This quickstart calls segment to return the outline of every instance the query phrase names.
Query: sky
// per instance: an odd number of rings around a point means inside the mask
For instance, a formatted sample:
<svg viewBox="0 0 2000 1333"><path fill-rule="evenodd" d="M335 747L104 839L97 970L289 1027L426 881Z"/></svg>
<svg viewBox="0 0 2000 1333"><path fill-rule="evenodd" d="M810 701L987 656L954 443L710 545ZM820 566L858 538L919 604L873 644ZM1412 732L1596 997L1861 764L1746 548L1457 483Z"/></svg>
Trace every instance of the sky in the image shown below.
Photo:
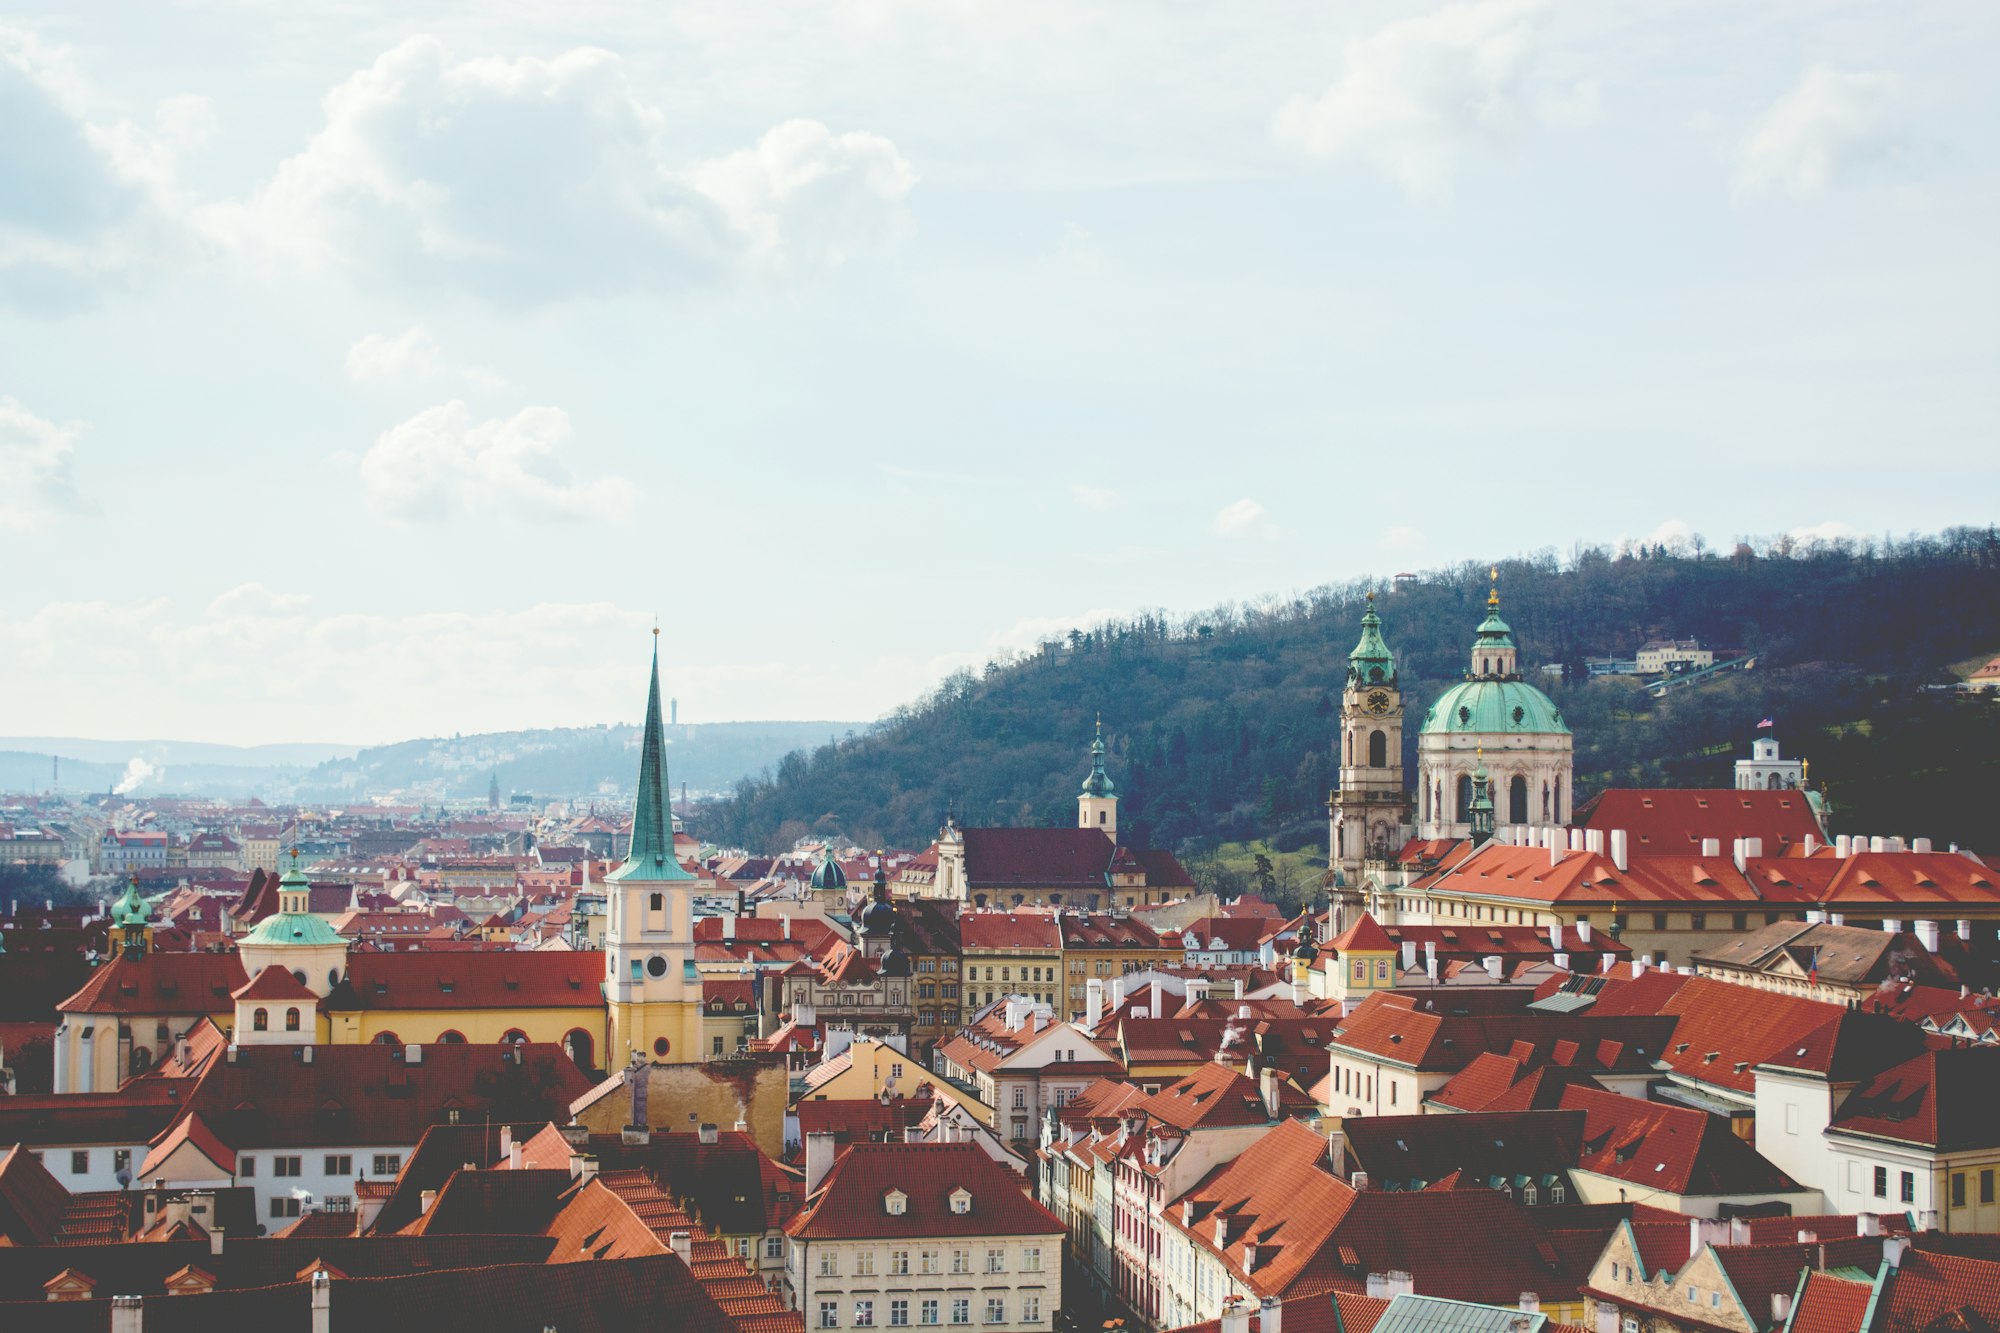
<svg viewBox="0 0 2000 1333"><path fill-rule="evenodd" d="M1250 0L852 0L440 5L189 0L0 10L0 689L14 734L346 743L637 718L654 623L682 721L875 718L962 668L1112 613L1196 609L1370 575L1661 535L1884 534L1992 521L2000 491L2000 135L2000 8L1986 0L1339 3Z"/></svg>

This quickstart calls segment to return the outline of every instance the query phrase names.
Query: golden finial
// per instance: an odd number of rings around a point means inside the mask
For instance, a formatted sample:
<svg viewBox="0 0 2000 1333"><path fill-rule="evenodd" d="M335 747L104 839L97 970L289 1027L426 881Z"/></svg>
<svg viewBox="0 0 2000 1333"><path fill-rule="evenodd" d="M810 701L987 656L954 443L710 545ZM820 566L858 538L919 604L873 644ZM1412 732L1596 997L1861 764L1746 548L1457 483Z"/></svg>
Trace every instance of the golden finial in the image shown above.
<svg viewBox="0 0 2000 1333"><path fill-rule="evenodd" d="M1497 609L1499 602L1497 590L1497 580L1498 574L1497 565L1490 567L1489 573L1492 585L1489 592L1488 604L1490 609Z"/></svg>

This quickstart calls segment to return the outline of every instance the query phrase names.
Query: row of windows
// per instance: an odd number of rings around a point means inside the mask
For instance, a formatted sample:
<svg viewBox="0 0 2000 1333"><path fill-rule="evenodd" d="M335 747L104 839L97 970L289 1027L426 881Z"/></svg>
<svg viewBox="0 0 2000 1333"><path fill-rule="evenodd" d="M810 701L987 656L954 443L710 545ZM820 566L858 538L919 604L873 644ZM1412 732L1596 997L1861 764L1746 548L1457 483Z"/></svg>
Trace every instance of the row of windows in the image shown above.
<svg viewBox="0 0 2000 1333"><path fill-rule="evenodd" d="M1023 966L1019 969L1022 981L1056 981L1059 974L1056 967ZM998 966L999 980L1006 981L1013 979L1012 974L1015 969L1010 965ZM989 964L985 969L984 980L991 981L995 979L995 967ZM968 968L968 977L975 980L979 979L979 967Z"/></svg>
<svg viewBox="0 0 2000 1333"><path fill-rule="evenodd" d="M890 1250L885 1274L889 1276L907 1276L912 1274L913 1252L908 1249ZM944 1252L937 1249L924 1249L915 1252L916 1273L939 1274L944 1260ZM877 1252L865 1249L855 1252L853 1276L877 1276ZM818 1275L824 1277L841 1277L839 1250L827 1249L819 1254ZM984 1272L990 1274L1007 1273L1007 1252L1005 1247L991 1247L986 1250ZM960 1275L972 1273L972 1252L965 1249L952 1249L949 1258L951 1274ZM1024 1247L1021 1253L1021 1271L1029 1274L1042 1272L1042 1249L1038 1246Z"/></svg>
<svg viewBox="0 0 2000 1333"><path fill-rule="evenodd" d="M303 1174L301 1156L278 1154L269 1158L272 1176L279 1178L299 1177ZM371 1174L378 1179L391 1178L400 1173L402 1162L400 1154L373 1154ZM328 1154L323 1157L323 1174L332 1177L345 1177L353 1174L353 1159L351 1154ZM249 1179L258 1176L259 1159L248 1154L239 1156L237 1173L240 1178Z"/></svg>
<svg viewBox="0 0 2000 1333"><path fill-rule="evenodd" d="M941 1298L898 1298L886 1301L887 1327L910 1327L914 1305L917 1326L936 1326L943 1322L942 1315L948 1311L950 1325L967 1325L971 1323L972 1297ZM855 1300L851 1328L872 1328L877 1326L877 1301L870 1298ZM841 1302L823 1299L819 1304L818 1329L841 1329ZM994 1295L985 1299L983 1324L1006 1323L1006 1298ZM1036 1294L1021 1297L1020 1320L1024 1323L1038 1323L1041 1319L1041 1298Z"/></svg>

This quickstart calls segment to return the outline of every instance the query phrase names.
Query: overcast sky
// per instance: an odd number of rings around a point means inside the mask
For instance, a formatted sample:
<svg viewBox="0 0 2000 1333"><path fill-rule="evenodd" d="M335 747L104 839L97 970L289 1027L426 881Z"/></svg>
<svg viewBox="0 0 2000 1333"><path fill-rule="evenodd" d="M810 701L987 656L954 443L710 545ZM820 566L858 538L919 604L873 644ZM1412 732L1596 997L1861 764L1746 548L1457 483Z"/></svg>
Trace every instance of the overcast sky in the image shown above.
<svg viewBox="0 0 2000 1333"><path fill-rule="evenodd" d="M0 687L12 733L347 742L636 718L654 614L683 720L876 717L953 669L1112 610L1195 608L1357 576L1656 533L1900 532L1994 519L2000 398L1998 5L1963 3L1339 3L898 0L461 6L195 1L20 10L0 19Z"/></svg>

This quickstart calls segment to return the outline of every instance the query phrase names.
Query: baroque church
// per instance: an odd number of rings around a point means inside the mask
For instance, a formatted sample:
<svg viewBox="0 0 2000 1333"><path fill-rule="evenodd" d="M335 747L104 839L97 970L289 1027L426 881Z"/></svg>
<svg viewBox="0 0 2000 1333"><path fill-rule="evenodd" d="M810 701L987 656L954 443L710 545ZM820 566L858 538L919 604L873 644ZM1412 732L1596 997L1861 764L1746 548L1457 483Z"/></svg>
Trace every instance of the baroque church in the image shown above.
<svg viewBox="0 0 2000 1333"><path fill-rule="evenodd" d="M1417 736L1418 769L1414 798L1406 787L1403 764L1405 708L1396 665L1370 593L1358 643L1349 656L1340 719L1338 786L1329 799L1331 862L1337 885L1350 890L1359 886L1367 863L1383 864L1412 837L1445 840L1491 835L1497 826L1563 827L1571 813L1573 738L1553 700L1522 677L1510 626L1501 618L1496 569L1483 622L1477 627L1464 680L1446 690L1424 714Z"/></svg>

